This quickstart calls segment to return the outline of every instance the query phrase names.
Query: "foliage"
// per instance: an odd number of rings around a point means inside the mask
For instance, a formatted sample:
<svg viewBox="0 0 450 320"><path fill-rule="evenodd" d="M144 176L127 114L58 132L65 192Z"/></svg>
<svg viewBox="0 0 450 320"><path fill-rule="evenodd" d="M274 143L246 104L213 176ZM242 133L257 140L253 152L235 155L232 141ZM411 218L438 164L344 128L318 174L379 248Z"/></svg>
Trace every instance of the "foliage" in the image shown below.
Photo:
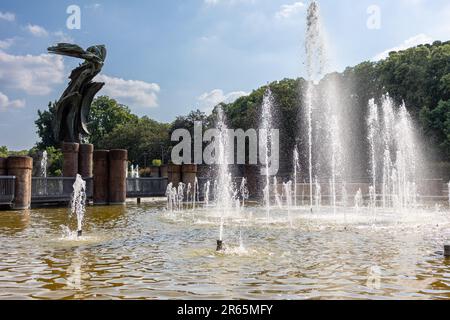
<svg viewBox="0 0 450 320"><path fill-rule="evenodd" d="M48 159L47 164L47 176L61 176L62 174L63 159L63 155L61 151L53 147L48 147L44 150L47 151L47 155ZM33 158L34 165L34 169L33 176L39 176L40 174L39 170L41 169L39 164L42 158L43 151L36 147L28 151L27 155Z"/></svg>
<svg viewBox="0 0 450 320"><path fill-rule="evenodd" d="M326 86L329 81L337 80L340 103L345 106L345 117L353 123L350 142L356 154L367 156L367 142L359 137L366 136L366 127L367 105L370 98L380 99L381 95L388 93L399 104L404 101L415 122L420 124L420 130L424 133L429 151L436 151L436 161L450 161L450 42L438 42L428 45L423 45L398 52L391 52L387 59L377 62L366 61L342 72L328 75L320 82L319 86ZM90 141L97 148L125 148L129 150L130 161L144 167L149 159L162 159L162 163L169 161L170 149L176 142L170 142L170 135L177 129L187 129L193 134L195 121L202 121L204 131L214 126L217 110L209 115L199 110L193 111L187 115L179 117L170 125L157 122L147 117L140 118L132 113L129 108L106 96L96 98L92 105L89 123L91 134ZM231 128L241 128L245 130L258 127L264 93L269 85L275 100L276 125L280 130L281 148L280 160L290 162L292 149L296 144L302 150L306 145L304 130L305 119L303 97L306 80L301 79L285 79L271 83L254 91L249 95L238 99L233 103L220 105L226 114ZM55 105L50 103L47 111L39 111L36 125L40 140L37 146L40 150L59 147L54 139L51 127ZM56 174L60 164L60 155L53 148L55 166L51 171ZM7 148L0 148L0 156L9 154ZM359 172L364 172L365 168L353 168ZM289 163L283 166L289 171Z"/></svg>
<svg viewBox="0 0 450 320"><path fill-rule="evenodd" d="M132 113L128 107L120 104L115 100L105 96L100 96L93 101L88 121L89 123L89 130L91 134L88 141L93 144L97 149L102 148L100 143L103 137L113 131L118 126L129 122L135 121L139 118ZM59 144L54 138L52 122L53 123L56 105L55 103L49 103L48 110L43 111L39 110L38 113L38 117L35 123L37 127L37 133L41 140L37 143L37 147L42 150L48 147L53 147L58 148Z"/></svg>
<svg viewBox="0 0 450 320"><path fill-rule="evenodd" d="M436 156L436 161L450 161L450 42L437 42L430 45L423 45L398 52L391 52L387 59L377 62L366 61L354 67L347 68L344 72L329 74L320 82L319 86L324 86L335 78L341 104L346 106L345 111L345 118L349 119L354 125L351 133L354 152L365 156L367 152L366 140L358 138L366 136L366 122L368 101L372 98L380 99L383 94L389 94L397 104L405 103L415 122L420 125L419 129L426 135L428 149L434 148ZM290 160L294 144L305 147L305 135L302 129L304 125L303 100L302 92L306 81L302 79L285 79L278 82L274 82L269 85L275 99L275 113L277 121L276 126L280 129L281 145L281 151L288 153L280 156L281 160L285 156ZM260 119L262 99L267 86L263 86L248 96L239 99L233 103L223 106L228 117L230 127L247 129L257 127ZM364 172L365 168L354 168L355 171ZM299 137L298 141L294 141L294 137Z"/></svg>
<svg viewBox="0 0 450 320"><path fill-rule="evenodd" d="M137 121L138 117L131 113L130 109L126 106L118 103L117 101L106 96L97 97L92 104L89 119L89 130L91 134L88 141L93 144L95 147L100 149L104 147L101 143L103 138L110 133L116 128L127 123L133 123Z"/></svg>
<svg viewBox="0 0 450 320"><path fill-rule="evenodd" d="M160 123L144 116L133 121L115 127L112 132L103 137L99 144L108 149L113 149L120 148L127 149L129 159L132 163L139 164L142 168L145 164L145 156L149 159L154 159L158 158L167 159L167 152L169 145L169 125Z"/></svg>
<svg viewBox="0 0 450 320"><path fill-rule="evenodd" d="M158 167L162 166L162 160L158 159L154 159L152 162L152 165L156 167Z"/></svg>
<svg viewBox="0 0 450 320"><path fill-rule="evenodd" d="M38 117L35 123L37 127L37 133L41 140L37 143L37 147L42 150L48 147L58 147L58 143L55 139L53 132L53 125L52 125L56 108L56 103L51 103L51 101L48 105L48 110L42 111L38 109Z"/></svg>
<svg viewBox="0 0 450 320"><path fill-rule="evenodd" d="M5 158L8 156L8 148L5 146L0 146L0 157Z"/></svg>

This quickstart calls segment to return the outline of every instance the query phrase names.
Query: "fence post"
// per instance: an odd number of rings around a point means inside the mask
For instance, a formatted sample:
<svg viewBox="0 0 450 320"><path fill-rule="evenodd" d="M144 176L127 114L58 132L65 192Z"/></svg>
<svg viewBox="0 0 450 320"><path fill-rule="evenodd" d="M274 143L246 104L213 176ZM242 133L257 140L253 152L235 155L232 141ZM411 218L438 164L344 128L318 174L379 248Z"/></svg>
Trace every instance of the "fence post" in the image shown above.
<svg viewBox="0 0 450 320"><path fill-rule="evenodd" d="M8 175L14 176L16 177L15 184L15 197L13 207L13 209L20 210L25 210L31 208L32 186L32 176L33 160L31 157L21 156L12 156L7 159L7 163Z"/></svg>
<svg viewBox="0 0 450 320"><path fill-rule="evenodd" d="M104 205L108 204L109 198L109 151L105 150L96 150L93 154L93 200L95 205Z"/></svg>
<svg viewBox="0 0 450 320"><path fill-rule="evenodd" d="M7 160L4 158L0 158L0 176L6 176L7 174Z"/></svg>
<svg viewBox="0 0 450 320"><path fill-rule="evenodd" d="M109 204L124 204L126 201L126 178L128 155L128 150L110 150L109 155Z"/></svg>
<svg viewBox="0 0 450 320"><path fill-rule="evenodd" d="M79 149L78 170L79 174L84 178L88 178L92 177L93 173L93 158L94 146L91 144L80 144Z"/></svg>

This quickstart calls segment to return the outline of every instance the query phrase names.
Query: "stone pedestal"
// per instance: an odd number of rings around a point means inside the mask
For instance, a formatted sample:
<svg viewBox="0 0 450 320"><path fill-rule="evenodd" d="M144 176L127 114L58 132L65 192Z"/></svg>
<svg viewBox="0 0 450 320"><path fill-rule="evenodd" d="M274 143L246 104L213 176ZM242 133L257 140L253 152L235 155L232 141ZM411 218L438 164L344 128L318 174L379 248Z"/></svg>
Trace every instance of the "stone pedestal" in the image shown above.
<svg viewBox="0 0 450 320"><path fill-rule="evenodd" d="M178 186L178 185L181 181L181 166L172 164L171 163L168 167L168 183L172 183L174 187Z"/></svg>
<svg viewBox="0 0 450 320"><path fill-rule="evenodd" d="M84 178L89 178L93 176L93 158L94 146L91 144L80 144L79 148L78 169L78 173Z"/></svg>
<svg viewBox="0 0 450 320"><path fill-rule="evenodd" d="M109 203L114 205L117 204L124 204L126 201L126 174L127 168L128 154L127 150L110 150L109 155Z"/></svg>
<svg viewBox="0 0 450 320"><path fill-rule="evenodd" d="M32 177L33 159L29 157L21 156L15 156L7 158L7 174L16 177L15 184L15 198L13 208L17 210L25 210L30 208L31 204L31 199Z"/></svg>
<svg viewBox="0 0 450 320"><path fill-rule="evenodd" d="M62 151L64 159L63 164L63 177L76 177L79 171L78 172L79 160L79 147L80 147L78 143L68 143L64 142L62 146Z"/></svg>
<svg viewBox="0 0 450 320"><path fill-rule="evenodd" d="M7 174L7 160L4 158L0 158L0 176L6 176Z"/></svg>
<svg viewBox="0 0 450 320"><path fill-rule="evenodd" d="M93 200L95 205L104 205L108 204L109 200L109 151L105 150L96 150L93 154Z"/></svg>
<svg viewBox="0 0 450 320"><path fill-rule="evenodd" d="M188 165L183 165L182 168L182 182L187 185L190 184L193 188L197 174L197 165L193 165L192 164Z"/></svg>

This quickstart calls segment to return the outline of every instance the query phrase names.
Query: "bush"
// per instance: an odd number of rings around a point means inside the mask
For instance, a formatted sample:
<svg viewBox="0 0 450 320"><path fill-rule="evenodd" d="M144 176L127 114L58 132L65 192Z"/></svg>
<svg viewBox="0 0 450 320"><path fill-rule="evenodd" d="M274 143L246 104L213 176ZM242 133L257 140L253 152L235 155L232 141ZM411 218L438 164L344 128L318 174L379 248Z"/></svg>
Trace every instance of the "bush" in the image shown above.
<svg viewBox="0 0 450 320"><path fill-rule="evenodd" d="M156 167L158 167L162 166L162 160L156 159L152 161L152 165Z"/></svg>

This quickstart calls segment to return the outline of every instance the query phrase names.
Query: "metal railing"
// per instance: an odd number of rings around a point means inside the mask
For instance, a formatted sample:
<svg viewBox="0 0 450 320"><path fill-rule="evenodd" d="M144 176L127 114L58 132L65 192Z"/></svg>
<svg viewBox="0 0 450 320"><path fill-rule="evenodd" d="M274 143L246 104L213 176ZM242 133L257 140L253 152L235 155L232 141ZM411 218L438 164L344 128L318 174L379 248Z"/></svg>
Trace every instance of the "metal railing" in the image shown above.
<svg viewBox="0 0 450 320"><path fill-rule="evenodd" d="M13 176L0 176L0 204L3 205L10 205L14 201L15 193L15 182L16 178Z"/></svg>
<svg viewBox="0 0 450 320"><path fill-rule="evenodd" d="M137 198L154 197L158 197L165 196L168 183L168 178L127 178L127 198Z"/></svg>
<svg viewBox="0 0 450 320"><path fill-rule="evenodd" d="M47 203L70 202L73 190L73 185L76 179L75 178L57 177L49 177L45 178L39 177L34 177L32 180L32 203ZM91 199L93 194L93 183L92 178L88 178L83 180L87 181L86 182L86 191L87 199Z"/></svg>

